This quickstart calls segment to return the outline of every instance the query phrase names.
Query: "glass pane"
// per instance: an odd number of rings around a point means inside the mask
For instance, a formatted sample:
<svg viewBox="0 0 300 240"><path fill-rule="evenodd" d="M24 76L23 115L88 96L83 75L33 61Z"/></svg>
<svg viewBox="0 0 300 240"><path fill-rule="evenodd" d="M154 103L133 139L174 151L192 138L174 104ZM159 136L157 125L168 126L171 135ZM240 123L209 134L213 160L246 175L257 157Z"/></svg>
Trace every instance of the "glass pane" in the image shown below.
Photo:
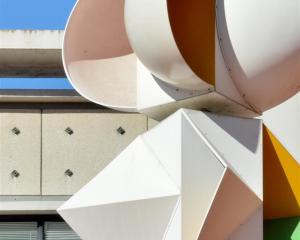
<svg viewBox="0 0 300 240"><path fill-rule="evenodd" d="M37 238L37 222L0 222L0 240L36 240Z"/></svg>
<svg viewBox="0 0 300 240"><path fill-rule="evenodd" d="M65 223L63 222L45 222L45 240L80 240L79 236Z"/></svg>

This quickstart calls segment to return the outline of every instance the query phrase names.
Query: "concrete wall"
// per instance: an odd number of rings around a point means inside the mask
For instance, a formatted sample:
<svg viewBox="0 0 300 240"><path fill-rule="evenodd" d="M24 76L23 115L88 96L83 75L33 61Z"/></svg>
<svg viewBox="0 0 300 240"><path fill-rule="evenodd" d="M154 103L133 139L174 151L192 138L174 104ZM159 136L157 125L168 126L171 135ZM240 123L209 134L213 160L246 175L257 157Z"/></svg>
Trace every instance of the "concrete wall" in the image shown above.
<svg viewBox="0 0 300 240"><path fill-rule="evenodd" d="M17 111L9 110L1 110L0 113L0 195L36 195L40 194L40 181L41 135L41 110L21 110Z"/></svg>
<svg viewBox="0 0 300 240"><path fill-rule="evenodd" d="M77 191L109 163L115 157L138 135L146 131L149 127L153 127L156 122L141 114L120 113L108 110L48 109L43 110L37 109L26 110L18 109L1 109L0 114L0 202L2 196L40 196L55 196L70 195ZM120 131L120 126L125 132Z"/></svg>

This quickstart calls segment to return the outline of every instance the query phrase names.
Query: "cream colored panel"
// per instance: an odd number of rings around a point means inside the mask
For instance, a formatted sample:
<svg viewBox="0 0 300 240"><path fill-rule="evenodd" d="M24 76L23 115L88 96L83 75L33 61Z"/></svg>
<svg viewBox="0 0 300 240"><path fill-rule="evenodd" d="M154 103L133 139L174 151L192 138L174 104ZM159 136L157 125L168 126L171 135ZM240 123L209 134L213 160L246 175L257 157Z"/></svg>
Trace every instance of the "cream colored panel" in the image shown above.
<svg viewBox="0 0 300 240"><path fill-rule="evenodd" d="M0 113L0 195L40 195L40 173L41 151L41 117L40 110L1 110Z"/></svg>
<svg viewBox="0 0 300 240"><path fill-rule="evenodd" d="M45 195L70 195L77 191L101 170L127 146L138 135L147 130L147 120L146 116L139 114L130 114L82 110L47 110L42 114L43 124L43 169L42 192ZM71 134L66 132L68 127Z"/></svg>

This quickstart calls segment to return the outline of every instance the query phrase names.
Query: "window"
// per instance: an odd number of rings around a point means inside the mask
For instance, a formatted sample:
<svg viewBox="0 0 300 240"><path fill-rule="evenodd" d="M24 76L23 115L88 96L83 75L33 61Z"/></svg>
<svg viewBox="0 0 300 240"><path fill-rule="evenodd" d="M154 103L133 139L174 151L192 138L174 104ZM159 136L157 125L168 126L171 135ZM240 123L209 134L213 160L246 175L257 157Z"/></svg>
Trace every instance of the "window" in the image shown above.
<svg viewBox="0 0 300 240"><path fill-rule="evenodd" d="M37 240L38 228L38 223L36 222L0 222L0 240L17 240L15 239L22 240Z"/></svg>
<svg viewBox="0 0 300 240"><path fill-rule="evenodd" d="M81 240L78 236L66 223L62 222L46 222L40 221L42 222L0 222L0 240Z"/></svg>

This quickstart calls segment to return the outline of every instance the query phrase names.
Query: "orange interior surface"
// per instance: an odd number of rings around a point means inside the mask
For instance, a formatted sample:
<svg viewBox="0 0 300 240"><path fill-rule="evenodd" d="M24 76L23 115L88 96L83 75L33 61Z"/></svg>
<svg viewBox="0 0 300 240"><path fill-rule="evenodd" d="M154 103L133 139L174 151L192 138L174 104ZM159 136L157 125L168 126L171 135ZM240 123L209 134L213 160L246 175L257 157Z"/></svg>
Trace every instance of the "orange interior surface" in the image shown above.
<svg viewBox="0 0 300 240"><path fill-rule="evenodd" d="M215 82L215 1L211 0L168 0L168 9L170 22L174 37L180 52L187 63L197 76L213 86Z"/></svg>
<svg viewBox="0 0 300 240"><path fill-rule="evenodd" d="M264 150L263 154L264 160L264 217L266 219L284 218L287 217L300 216L300 166L298 163L284 147L268 129L264 126Z"/></svg>

